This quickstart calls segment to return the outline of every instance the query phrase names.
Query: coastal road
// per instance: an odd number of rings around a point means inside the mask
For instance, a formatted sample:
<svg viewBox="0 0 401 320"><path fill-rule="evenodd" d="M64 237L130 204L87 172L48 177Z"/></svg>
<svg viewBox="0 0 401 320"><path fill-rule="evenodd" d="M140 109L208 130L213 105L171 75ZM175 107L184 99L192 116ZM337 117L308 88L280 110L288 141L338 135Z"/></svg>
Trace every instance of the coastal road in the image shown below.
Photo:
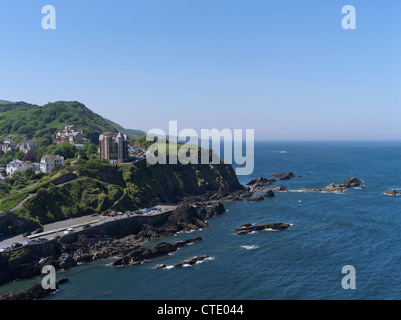
<svg viewBox="0 0 401 320"><path fill-rule="evenodd" d="M0 248L10 247L14 243L19 243L24 244L27 240L34 239L39 237L43 237L49 240L53 239L57 236L63 236L66 229L70 228L74 228L74 231L78 231L82 230L83 226L87 224L94 226L100 225L109 222L130 217L132 217L124 213L124 214L113 217L109 217L102 215L96 215L84 216L72 219L51 223L44 226L44 232L40 234L31 235L27 237L20 235L9 238L3 239L0 242ZM175 209L178 205L159 205L154 208L159 209L165 211L170 211Z"/></svg>
<svg viewBox="0 0 401 320"><path fill-rule="evenodd" d="M43 237L50 240L56 237L57 235L62 236L65 230L69 228L74 228L75 231L79 231L82 230L82 226L88 224L92 226L98 225L118 219L123 219L127 217L126 215L111 217L94 215L90 216L86 216L57 222L48 224L44 226L44 232L41 234L32 235L28 237L24 237L21 235L15 236L11 238L7 238L0 241L0 249L6 247L10 247L14 243L19 243L24 244L27 240L32 239L39 237Z"/></svg>

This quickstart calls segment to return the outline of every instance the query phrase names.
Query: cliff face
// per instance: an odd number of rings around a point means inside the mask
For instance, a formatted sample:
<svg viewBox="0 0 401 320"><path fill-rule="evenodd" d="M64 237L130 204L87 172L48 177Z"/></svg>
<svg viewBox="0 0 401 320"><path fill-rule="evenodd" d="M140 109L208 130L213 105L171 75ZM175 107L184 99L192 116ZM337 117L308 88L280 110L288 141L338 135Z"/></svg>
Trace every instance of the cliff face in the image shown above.
<svg viewBox="0 0 401 320"><path fill-rule="evenodd" d="M10 213L6 212L2 213L0 213L0 234L2 234L6 236L16 234L20 234L25 232L28 231L34 230L40 226L39 224L33 221L18 217Z"/></svg>
<svg viewBox="0 0 401 320"><path fill-rule="evenodd" d="M17 216L33 219L43 224L79 216L102 212L111 209L120 211L135 210L161 203L177 203L189 197L210 195L222 193L225 195L245 189L239 182L231 165L220 164L216 165L151 165L144 161L133 164L125 164L118 166L113 166L103 163L96 164L81 170L77 179L68 182L59 186L51 186L39 189L36 195L26 201L21 208L14 212Z"/></svg>
<svg viewBox="0 0 401 320"><path fill-rule="evenodd" d="M220 165L149 165L144 161L134 166L123 167L123 178L126 184L123 196L115 203L114 208L121 210L134 204L138 207L149 206L158 203L176 203L183 200L187 197L199 196L210 193L225 192L229 193L244 189L243 186L239 183L234 171L230 165L218 164Z"/></svg>

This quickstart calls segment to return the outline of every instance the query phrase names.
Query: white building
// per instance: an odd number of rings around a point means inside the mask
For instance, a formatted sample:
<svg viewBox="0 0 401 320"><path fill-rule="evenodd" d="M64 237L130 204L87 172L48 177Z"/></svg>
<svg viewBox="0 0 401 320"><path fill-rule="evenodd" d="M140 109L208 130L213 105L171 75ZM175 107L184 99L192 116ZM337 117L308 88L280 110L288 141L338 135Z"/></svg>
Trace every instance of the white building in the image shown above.
<svg viewBox="0 0 401 320"><path fill-rule="evenodd" d="M59 165L64 166L65 162L64 161L64 157L56 155L47 155L41 158L40 167L40 171L44 173L48 173L52 172L57 165Z"/></svg>
<svg viewBox="0 0 401 320"><path fill-rule="evenodd" d="M23 172L30 168L33 168L35 171L35 173L39 172L39 164L35 163L27 162L22 162L24 161L14 159L14 160L9 163L6 167L6 173L7 175L11 175L15 173L16 172Z"/></svg>
<svg viewBox="0 0 401 320"><path fill-rule="evenodd" d="M18 168L22 167L23 161L14 159L9 163L7 164L6 169L6 173L7 175L11 175L12 174L18 170Z"/></svg>

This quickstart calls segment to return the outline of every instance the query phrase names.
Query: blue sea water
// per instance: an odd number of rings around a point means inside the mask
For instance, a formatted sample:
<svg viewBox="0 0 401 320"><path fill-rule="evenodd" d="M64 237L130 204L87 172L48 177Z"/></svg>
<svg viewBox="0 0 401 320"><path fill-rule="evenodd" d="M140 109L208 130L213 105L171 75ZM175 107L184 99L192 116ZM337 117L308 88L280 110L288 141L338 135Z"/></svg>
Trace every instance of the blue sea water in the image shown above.
<svg viewBox="0 0 401 320"><path fill-rule="evenodd" d="M276 193L276 198L254 203L241 202L225 203L227 213L209 220L210 228L188 234L179 234L173 237L154 240L150 245L163 241L185 240L199 235L205 240L182 248L173 254L142 265L118 268L108 266L112 259L83 264L71 270L59 272L58 278L70 278L51 299L242 299L247 300L270 299L401 299L401 197L384 195L389 189L401 189L401 142L257 142L255 146L255 172L250 176L239 176L240 182L244 184L256 177L291 171L302 177L280 182L275 185L285 185L294 192ZM295 191L304 188L321 188L331 183L341 183L346 178L355 176L362 179L366 187L362 189L350 189L343 193L313 193ZM232 230L245 223L263 224L281 222L294 224L290 229L280 232L265 231L246 235L238 235ZM158 264L172 265L198 255L209 255L210 259L191 267L159 270L153 268ZM344 265L353 265L356 271L356 290L344 290L341 284L344 276L341 272ZM25 282L0 287L0 292L20 286Z"/></svg>

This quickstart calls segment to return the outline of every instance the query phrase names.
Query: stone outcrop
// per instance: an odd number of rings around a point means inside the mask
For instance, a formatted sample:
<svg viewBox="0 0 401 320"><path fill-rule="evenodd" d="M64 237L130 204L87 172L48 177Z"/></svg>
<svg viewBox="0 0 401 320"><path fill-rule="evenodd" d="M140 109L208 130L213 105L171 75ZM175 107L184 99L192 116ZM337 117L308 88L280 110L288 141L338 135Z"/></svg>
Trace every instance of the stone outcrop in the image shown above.
<svg viewBox="0 0 401 320"><path fill-rule="evenodd" d="M355 177L351 177L353 178L348 178L344 180L342 184L336 184L332 183L328 185L321 189L316 188L312 189L303 188L304 191L313 192L326 192L330 193L335 192L342 192L350 188L356 188L354 187L364 188L363 182L359 179Z"/></svg>
<svg viewBox="0 0 401 320"><path fill-rule="evenodd" d="M393 195L391 196L401 195L401 192L394 189L392 190L390 190L385 193L387 195Z"/></svg>
<svg viewBox="0 0 401 320"><path fill-rule="evenodd" d="M269 190L265 193L264 197L271 198L275 197L275 193L271 190Z"/></svg>
<svg viewBox="0 0 401 320"><path fill-rule="evenodd" d="M187 260L178 264L174 265L174 268L180 268L184 266L185 265L193 265L210 257L206 255L200 255L202 256L198 256L189 260Z"/></svg>
<svg viewBox="0 0 401 320"><path fill-rule="evenodd" d="M288 192L288 191L287 187L283 186L280 186L276 187L272 187L270 190L274 192Z"/></svg>
<svg viewBox="0 0 401 320"><path fill-rule="evenodd" d="M286 173L277 172L279 173L276 173L270 176L280 179L278 180L291 180L289 179L293 178L297 176L292 172Z"/></svg>
<svg viewBox="0 0 401 320"><path fill-rule="evenodd" d="M272 224L255 225L247 224L243 225L233 231L237 231L237 234L242 235L250 233L256 231L264 231L268 230L281 231L287 229L291 226L290 224L280 223L274 223Z"/></svg>
<svg viewBox="0 0 401 320"><path fill-rule="evenodd" d="M265 200L264 197L265 196L257 196L259 197L249 198L248 197L247 202L257 202Z"/></svg>

